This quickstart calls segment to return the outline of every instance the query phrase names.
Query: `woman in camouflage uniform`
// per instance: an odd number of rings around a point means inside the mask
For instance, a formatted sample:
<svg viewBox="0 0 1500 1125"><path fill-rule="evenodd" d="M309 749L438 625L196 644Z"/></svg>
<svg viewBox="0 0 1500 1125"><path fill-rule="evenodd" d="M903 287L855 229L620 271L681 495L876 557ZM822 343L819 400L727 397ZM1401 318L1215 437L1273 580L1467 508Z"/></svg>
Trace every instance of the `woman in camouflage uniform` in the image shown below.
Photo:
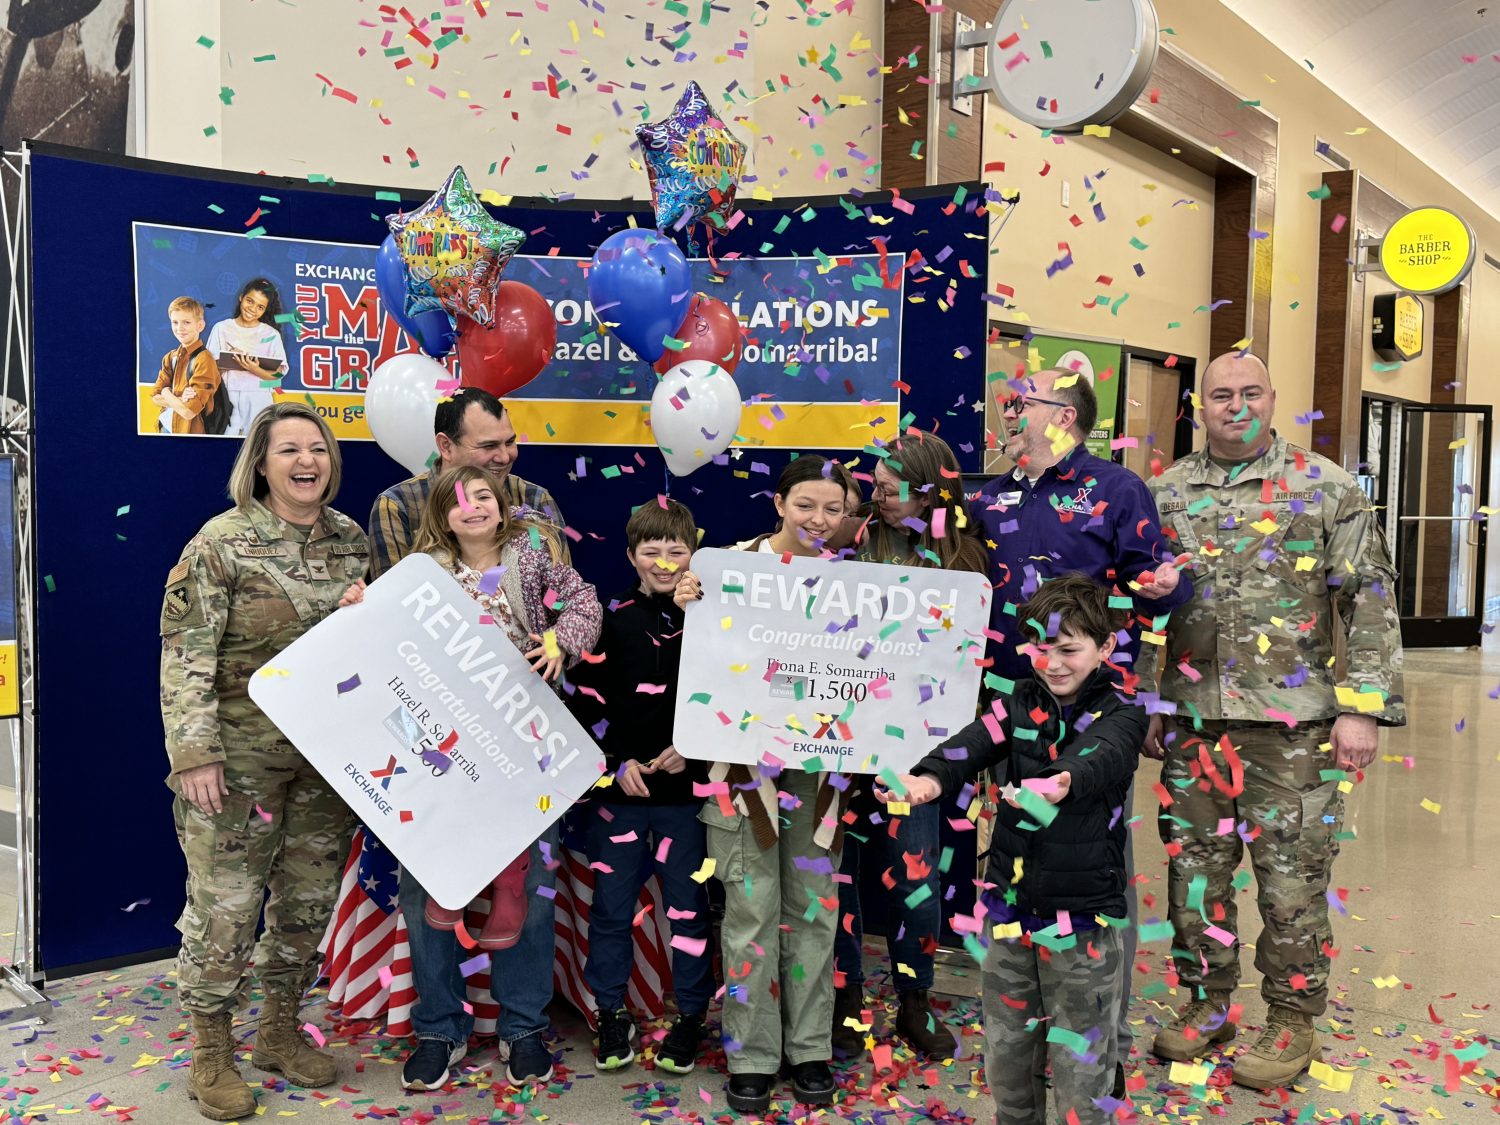
<svg viewBox="0 0 1500 1125"><path fill-rule="evenodd" d="M357 523L326 505L339 489L342 458L324 420L303 404L278 403L256 415L235 462L228 487L236 507L210 520L188 544L168 577L162 612L161 698L177 834L188 863L187 904L177 925L183 936L177 971L183 1006L192 1014L197 1042L189 1091L205 1117L229 1121L254 1114L257 1103L235 1066L231 1021L246 991L247 970L263 905L266 924L253 958L265 995L252 1063L308 1088L328 1085L335 1077L334 1059L306 1044L298 1027L299 998L316 974L317 950L335 901L352 822L346 805L248 697L248 682L256 670L334 610L344 589L366 571L367 540Z"/></svg>

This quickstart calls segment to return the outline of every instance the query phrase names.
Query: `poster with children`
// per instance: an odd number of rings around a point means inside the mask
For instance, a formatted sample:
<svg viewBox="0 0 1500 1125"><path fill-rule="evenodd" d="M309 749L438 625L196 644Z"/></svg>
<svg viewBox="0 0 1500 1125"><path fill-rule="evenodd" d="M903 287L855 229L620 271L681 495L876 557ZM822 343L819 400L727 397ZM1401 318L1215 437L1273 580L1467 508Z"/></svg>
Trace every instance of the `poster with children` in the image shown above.
<svg viewBox="0 0 1500 1125"><path fill-rule="evenodd" d="M696 551L691 564L701 583L703 598L687 606L674 727L674 745L686 757L753 764L770 755L789 765L816 770L864 773L907 770L939 742L972 721L981 680L986 640L978 623L988 623L990 589L982 574L716 549Z"/></svg>
<svg viewBox="0 0 1500 1125"><path fill-rule="evenodd" d="M447 571L425 554L410 555L368 587L362 603L340 609L280 653L252 677L249 695L441 906L461 909L599 779L605 768L601 750L524 657Z"/></svg>
<svg viewBox="0 0 1500 1125"><path fill-rule="evenodd" d="M373 440L365 417L365 386L383 362L419 349L384 308L376 281L377 246L280 237L257 231L238 233L138 222L134 224L137 339L136 414L138 434L242 438L255 415L281 396L307 403L322 416L338 440ZM751 405L744 426L762 448L847 448L892 432L898 416L905 277L877 253L853 253L823 262L816 257L690 259L693 289L721 293L749 334L735 380ZM505 268L505 278L534 288L552 311L558 339L550 361L537 377L505 398L527 443L653 445L646 408L658 381L651 368L604 328L587 295L586 257L516 254ZM456 351L440 360L456 379L463 376Z"/></svg>

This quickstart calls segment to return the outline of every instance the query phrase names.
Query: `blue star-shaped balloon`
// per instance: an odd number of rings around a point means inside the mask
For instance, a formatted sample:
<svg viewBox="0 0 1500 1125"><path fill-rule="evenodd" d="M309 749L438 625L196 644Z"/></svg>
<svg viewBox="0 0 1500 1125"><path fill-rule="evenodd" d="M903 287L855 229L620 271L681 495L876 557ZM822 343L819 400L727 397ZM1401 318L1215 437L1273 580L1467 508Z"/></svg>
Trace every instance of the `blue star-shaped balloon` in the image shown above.
<svg viewBox="0 0 1500 1125"><path fill-rule="evenodd" d="M733 209L735 193L742 172L746 149L714 112L698 83L691 81L666 119L637 126L635 131L647 164L658 228L664 231L681 228L701 219L712 229L723 230Z"/></svg>

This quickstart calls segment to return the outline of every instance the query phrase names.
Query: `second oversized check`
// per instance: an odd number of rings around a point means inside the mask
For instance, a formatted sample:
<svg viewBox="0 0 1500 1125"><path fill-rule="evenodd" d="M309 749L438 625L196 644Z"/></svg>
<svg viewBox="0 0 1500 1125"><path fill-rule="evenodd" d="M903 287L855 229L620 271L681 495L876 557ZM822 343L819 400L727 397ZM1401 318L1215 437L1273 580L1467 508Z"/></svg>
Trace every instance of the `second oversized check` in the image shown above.
<svg viewBox="0 0 1500 1125"><path fill-rule="evenodd" d="M792 766L860 773L907 770L938 743L974 719L989 619L990 588L982 575L956 571L798 557L705 548L695 553L690 566L701 582L703 599L687 607L673 737L679 753L691 758L740 763L758 763L768 754Z"/></svg>

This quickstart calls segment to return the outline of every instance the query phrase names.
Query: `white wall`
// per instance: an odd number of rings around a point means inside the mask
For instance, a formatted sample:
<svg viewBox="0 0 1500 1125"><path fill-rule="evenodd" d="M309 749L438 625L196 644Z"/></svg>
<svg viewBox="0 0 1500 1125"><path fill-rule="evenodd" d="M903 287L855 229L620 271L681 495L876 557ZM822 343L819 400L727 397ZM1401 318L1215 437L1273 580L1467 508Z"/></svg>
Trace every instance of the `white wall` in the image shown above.
<svg viewBox="0 0 1500 1125"><path fill-rule="evenodd" d="M863 0L816 23L792 0L772 0L767 9L739 0L711 9L705 26L702 0L690 0L686 20L650 0L488 4L482 19L472 4L410 5L411 12L440 11L446 22L420 29L434 42L451 28L460 35L437 52L417 42L405 20L389 20L374 2L318 0L296 6L248 0L144 0L146 137L140 153L148 158L286 176L328 175L339 181L436 189L455 164L464 164L476 186L512 195L573 194L583 198L648 197L647 177L632 147L634 125L666 116L688 80L696 80L750 152L742 195L822 195L878 186L880 59L882 3ZM831 51L839 80L819 67ZM547 89L548 72L561 88L554 98ZM689 35L676 51L662 44ZM220 99L221 87L234 91L227 106Z"/></svg>

